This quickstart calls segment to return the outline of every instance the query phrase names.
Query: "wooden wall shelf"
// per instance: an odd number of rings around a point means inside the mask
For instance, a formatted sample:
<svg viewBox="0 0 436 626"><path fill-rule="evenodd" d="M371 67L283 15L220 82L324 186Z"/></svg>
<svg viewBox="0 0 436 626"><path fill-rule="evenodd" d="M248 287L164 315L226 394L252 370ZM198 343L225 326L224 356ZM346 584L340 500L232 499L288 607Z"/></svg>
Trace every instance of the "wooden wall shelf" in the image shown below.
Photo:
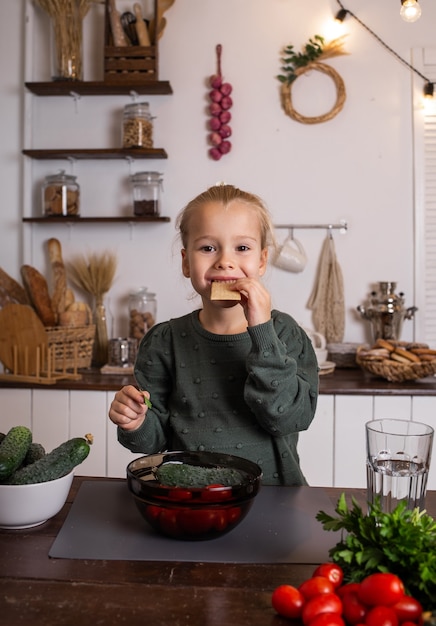
<svg viewBox="0 0 436 626"><path fill-rule="evenodd" d="M71 216L47 217L26 217L22 218L23 222L41 223L45 224L52 223L57 223L76 224L97 222L102 223L129 223L133 224L137 223L154 222L170 222L170 218L165 216L129 216L107 217L75 217Z"/></svg>
<svg viewBox="0 0 436 626"><path fill-rule="evenodd" d="M86 96L129 95L133 92L139 95L169 95L173 93L171 85L168 81L143 81L140 83L131 82L127 83L99 81L51 81L47 82L25 82L26 88L34 94L40 96Z"/></svg>
<svg viewBox="0 0 436 626"><path fill-rule="evenodd" d="M166 159L168 155L164 149L157 148L145 149L138 148L134 149L116 148L109 148L107 149L26 149L22 150L23 154L34 159L45 160L70 159L84 160L109 159Z"/></svg>

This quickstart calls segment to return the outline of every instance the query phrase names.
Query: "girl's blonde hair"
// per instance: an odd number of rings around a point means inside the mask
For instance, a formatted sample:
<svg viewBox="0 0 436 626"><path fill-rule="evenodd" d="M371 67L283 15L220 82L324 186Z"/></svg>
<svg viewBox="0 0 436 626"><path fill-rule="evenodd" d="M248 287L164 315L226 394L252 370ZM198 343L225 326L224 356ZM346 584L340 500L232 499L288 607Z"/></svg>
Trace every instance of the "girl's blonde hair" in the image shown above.
<svg viewBox="0 0 436 626"><path fill-rule="evenodd" d="M232 202L237 201L245 203L255 210L259 218L261 234L261 249L271 246L275 246L275 240L274 227L272 223L270 214L265 204L258 196L242 190L232 185L222 184L218 184L208 189L191 200L179 214L176 223L176 227L179 232L183 247L186 248L188 242L190 221L197 210L207 203L214 202L220 203L225 207L229 206Z"/></svg>

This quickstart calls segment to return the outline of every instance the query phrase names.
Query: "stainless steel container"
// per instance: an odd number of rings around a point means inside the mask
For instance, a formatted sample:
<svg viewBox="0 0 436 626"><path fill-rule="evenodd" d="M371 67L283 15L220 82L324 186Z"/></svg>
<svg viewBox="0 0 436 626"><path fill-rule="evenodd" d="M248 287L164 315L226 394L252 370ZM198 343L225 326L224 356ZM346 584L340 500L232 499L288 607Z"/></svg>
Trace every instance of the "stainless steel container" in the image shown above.
<svg viewBox="0 0 436 626"><path fill-rule="evenodd" d="M138 343L136 339L130 338L118 338L109 339L108 354L108 363L110 366L121 367L127 367L135 363Z"/></svg>
<svg viewBox="0 0 436 626"><path fill-rule="evenodd" d="M371 323L372 334L374 339L399 340L401 336L403 321L406 319L412 319L415 313L418 309L414 306L406 308L404 305L404 295L401 291L397 296L395 293L397 282L378 282L378 291L371 292L369 306L358 305L357 309L363 318L367 320Z"/></svg>

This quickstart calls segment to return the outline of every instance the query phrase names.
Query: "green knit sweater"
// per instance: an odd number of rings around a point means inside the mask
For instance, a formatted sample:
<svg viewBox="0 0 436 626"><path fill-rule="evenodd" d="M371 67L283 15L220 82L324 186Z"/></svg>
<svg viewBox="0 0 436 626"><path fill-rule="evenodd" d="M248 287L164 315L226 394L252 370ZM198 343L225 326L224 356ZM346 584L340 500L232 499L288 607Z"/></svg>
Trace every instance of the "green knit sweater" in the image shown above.
<svg viewBox="0 0 436 626"><path fill-rule="evenodd" d="M263 483L271 485L305 485L306 481L300 467L297 450L298 432L308 428L314 416L318 393L318 371L316 357L310 340L293 318L283 312L273 311L271 320L235 335L218 335L209 332L202 327L196 312L153 326L141 342L135 366L135 376L139 387L150 392L152 405L143 424L136 431L128 431L118 428L118 441L132 451L147 454L168 450L211 450L245 457L259 464L263 472Z"/></svg>

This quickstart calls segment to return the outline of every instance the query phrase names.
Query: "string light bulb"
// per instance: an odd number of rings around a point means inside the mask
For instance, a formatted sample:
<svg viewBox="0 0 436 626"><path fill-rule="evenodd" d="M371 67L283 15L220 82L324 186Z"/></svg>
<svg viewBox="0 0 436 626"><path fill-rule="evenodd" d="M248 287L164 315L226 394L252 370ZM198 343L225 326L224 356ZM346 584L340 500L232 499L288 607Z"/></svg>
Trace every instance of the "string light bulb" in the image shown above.
<svg viewBox="0 0 436 626"><path fill-rule="evenodd" d="M409 23L413 23L419 19L421 15L421 8L417 0L401 0L401 4L400 15L403 20Z"/></svg>
<svg viewBox="0 0 436 626"><path fill-rule="evenodd" d="M341 9L335 16L335 20L340 23L342 23L345 19L347 15L348 11L345 9Z"/></svg>
<svg viewBox="0 0 436 626"><path fill-rule="evenodd" d="M434 94L434 83L430 82L427 82L424 86L424 97L427 98L433 98Z"/></svg>

